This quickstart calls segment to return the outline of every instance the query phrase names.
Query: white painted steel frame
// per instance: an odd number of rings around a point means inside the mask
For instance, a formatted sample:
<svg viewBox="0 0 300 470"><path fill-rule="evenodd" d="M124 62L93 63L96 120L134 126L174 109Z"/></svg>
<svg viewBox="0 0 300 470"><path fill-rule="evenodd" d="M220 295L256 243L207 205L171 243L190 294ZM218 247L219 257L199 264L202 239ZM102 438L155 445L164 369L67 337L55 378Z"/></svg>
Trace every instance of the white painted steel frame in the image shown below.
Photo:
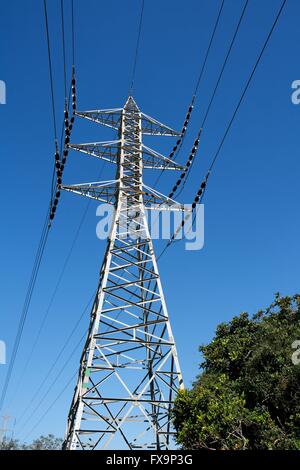
<svg viewBox="0 0 300 470"><path fill-rule="evenodd" d="M126 447L130 449L168 449L173 447L171 410L178 390L183 388L182 376L156 260L145 213L145 187L149 190L143 183L143 169L142 122L145 117L139 110L133 98L129 97L123 109L91 112L97 115L95 121L100 122L99 116L120 114L119 125L119 143L116 180L102 183L101 192L114 185L115 210L114 221L100 275L99 287L92 310L90 326L81 359L78 379L69 413L64 449L71 450L89 450ZM67 190L91 197L89 193L80 192L78 185L62 187ZM164 130L164 126L151 118L147 133L153 124L157 135L158 125ZM165 125L166 132L177 134ZM76 113L86 118L88 113ZM163 196L151 190L158 197ZM101 195L93 198L101 200Z"/></svg>

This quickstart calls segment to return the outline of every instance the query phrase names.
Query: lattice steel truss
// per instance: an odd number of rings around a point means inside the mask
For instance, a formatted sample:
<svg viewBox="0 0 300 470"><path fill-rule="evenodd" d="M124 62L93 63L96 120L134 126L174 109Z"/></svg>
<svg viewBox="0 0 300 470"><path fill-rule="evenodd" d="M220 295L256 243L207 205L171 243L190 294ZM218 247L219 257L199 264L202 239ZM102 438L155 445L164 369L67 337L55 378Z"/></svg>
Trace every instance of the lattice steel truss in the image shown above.
<svg viewBox="0 0 300 470"><path fill-rule="evenodd" d="M175 345L145 212L154 202L167 210L184 210L181 205L143 184L143 168L163 168L173 170L181 170L180 166L142 144L142 134L177 136L177 132L140 112L133 98L129 97L124 107L120 109L77 112L77 115L118 130L118 141L84 144L69 144L70 148L110 161L118 166L116 180L61 187L66 190L115 205L114 220L101 270L98 291L92 308L90 326L81 359L78 379L69 413L64 449L73 450L87 450L126 447L130 449L167 449L173 447L172 436L173 432L170 412L178 390L184 388Z"/></svg>

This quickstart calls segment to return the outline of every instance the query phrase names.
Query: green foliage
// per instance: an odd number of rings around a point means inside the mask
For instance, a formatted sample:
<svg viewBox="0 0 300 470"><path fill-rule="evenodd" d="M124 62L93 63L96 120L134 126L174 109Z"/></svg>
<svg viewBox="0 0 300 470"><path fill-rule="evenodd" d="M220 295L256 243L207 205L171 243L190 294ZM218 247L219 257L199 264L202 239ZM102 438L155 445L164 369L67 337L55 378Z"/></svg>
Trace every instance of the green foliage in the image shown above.
<svg viewBox="0 0 300 470"><path fill-rule="evenodd" d="M11 438L12 439L4 438L0 443L0 450L61 450L62 446L62 439L58 438L51 434L45 436L41 436L30 444L21 444L18 440Z"/></svg>
<svg viewBox="0 0 300 470"><path fill-rule="evenodd" d="M174 422L177 433L177 443L187 449L228 449L232 450L245 449L300 449L300 365L294 365L292 361L292 343L300 337L300 296L282 297L276 293L275 300L267 310L258 312L252 319L244 312L227 323L220 324L217 328L215 337L210 344L199 347L204 359L201 365L202 370L191 390L185 390L179 394L174 407Z"/></svg>
<svg viewBox="0 0 300 470"><path fill-rule="evenodd" d="M61 450L63 441L62 439L58 438L51 434L50 434L46 436L41 436L37 439L32 442L33 443L26 447L29 450Z"/></svg>

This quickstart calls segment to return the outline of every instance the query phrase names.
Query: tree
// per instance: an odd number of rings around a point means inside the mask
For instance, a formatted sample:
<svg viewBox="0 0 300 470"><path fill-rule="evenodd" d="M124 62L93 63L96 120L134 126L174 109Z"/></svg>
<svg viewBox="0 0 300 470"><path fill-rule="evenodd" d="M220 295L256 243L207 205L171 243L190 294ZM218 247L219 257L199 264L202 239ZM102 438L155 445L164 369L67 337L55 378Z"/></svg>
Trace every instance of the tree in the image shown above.
<svg viewBox="0 0 300 470"><path fill-rule="evenodd" d="M62 439L58 438L51 434L46 435L48 436L41 436L37 439L36 439L30 444L22 444L16 439L3 437L5 438L0 442L0 450L61 450L63 441Z"/></svg>
<svg viewBox="0 0 300 470"><path fill-rule="evenodd" d="M19 450L20 448L19 441L15 439L11 438L4 437L0 442L0 450Z"/></svg>
<svg viewBox="0 0 300 470"><path fill-rule="evenodd" d="M179 393L173 412L178 444L187 449L228 449L232 450L245 449L300 449L300 365L294 364L292 360L294 341L300 340L300 296L282 297L276 293L274 302L265 311L260 311L250 319L248 313L242 313L227 323L220 324L217 328L215 336L210 344L200 347L200 351L203 355L203 361L200 365L202 371L191 389Z"/></svg>
<svg viewBox="0 0 300 470"><path fill-rule="evenodd" d="M48 436L41 436L37 439L32 442L33 443L26 447L29 450L61 450L63 441L61 438L58 438L51 434L46 435Z"/></svg>

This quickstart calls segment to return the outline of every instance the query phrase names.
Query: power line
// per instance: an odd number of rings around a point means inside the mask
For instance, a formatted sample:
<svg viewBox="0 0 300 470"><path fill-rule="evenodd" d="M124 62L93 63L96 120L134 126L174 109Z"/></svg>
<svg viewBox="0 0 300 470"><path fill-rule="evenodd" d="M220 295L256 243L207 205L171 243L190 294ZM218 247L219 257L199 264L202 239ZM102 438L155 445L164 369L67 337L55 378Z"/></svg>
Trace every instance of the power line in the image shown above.
<svg viewBox="0 0 300 470"><path fill-rule="evenodd" d="M240 16L236 27L231 41L225 58L220 71L212 94L208 105L203 119L201 125L201 129L203 129L205 125L207 119L217 91L220 83L229 58L234 44L240 28L243 19L249 2L249 0L246 0ZM188 179L191 173L195 160L193 160L191 165L188 170L187 175L180 190L177 194L177 198L181 194L184 189Z"/></svg>
<svg viewBox="0 0 300 470"><path fill-rule="evenodd" d="M74 0L72 0L71 3L71 21L72 39L72 61L74 67L75 65L75 35L74 18Z"/></svg>
<svg viewBox="0 0 300 470"><path fill-rule="evenodd" d="M222 1L214 26L211 36L210 40L206 53L201 69L199 75L195 88L194 95L197 95L198 89L200 85L202 79L206 64L210 51L214 38L216 32L218 27L219 22L222 12L224 5L225 0L222 0Z"/></svg>
<svg viewBox="0 0 300 470"><path fill-rule="evenodd" d="M187 111L183 127L180 138L168 157L170 159L175 159L174 156L175 152L177 152L177 158L184 142L186 131L194 105L200 84L204 74L206 67L207 62L215 36L220 20L224 5L224 0L223 0L218 11L217 16L215 20L206 51L203 60L200 71L192 98L191 102ZM156 187L161 177L165 170L163 169L159 174L154 183L154 188Z"/></svg>
<svg viewBox="0 0 300 470"><path fill-rule="evenodd" d="M23 306L16 336L14 343L12 354L4 384L0 400L0 409L2 408L4 403L14 367L16 358L20 344L25 324L35 285L37 277L40 267L49 232L49 228L48 224L49 218L49 210L47 210L46 216L40 239L37 250L34 263L25 299Z"/></svg>
<svg viewBox="0 0 300 470"><path fill-rule="evenodd" d="M60 286L67 267L71 257L85 219L90 205L90 200L89 200L84 211L74 237L68 253L66 257L62 268L53 292L46 310L41 322L40 326L25 364L22 369L22 374L19 380L19 382L15 389L15 395L16 395L22 382L31 360L38 344L40 337L45 325L55 298Z"/></svg>
<svg viewBox="0 0 300 470"><path fill-rule="evenodd" d="M283 0L281 5L270 29L259 54L254 65L238 102L236 106L232 116L226 128L225 132L215 153L208 170L205 180L202 182L194 200L195 201L201 203L203 199L206 189L206 185L207 181L216 162L220 154L221 150L229 132L246 94L252 80L266 48L277 24L287 0ZM175 239L177 237L175 235L178 230L178 228L174 233L171 239L167 242L165 246L159 255L157 259L161 258L167 249ZM183 226L187 220L192 216L190 212L182 222L181 226ZM193 217L192 227L196 217L196 212ZM198 194L201 190L201 195ZM204 181L205 183L204 187L203 187Z"/></svg>
<svg viewBox="0 0 300 470"><path fill-rule="evenodd" d="M215 86L209 103L205 114L202 122L201 127L203 128L207 119L218 88L225 69L234 44L241 25L243 19L248 5L250 0L246 0L240 16L229 47L224 61L221 69Z"/></svg>
<svg viewBox="0 0 300 470"><path fill-rule="evenodd" d="M270 30L259 55L257 59L244 89L236 107L231 119L228 125L221 141L210 166L208 171L211 171L219 155L226 138L231 127L243 101L246 93L248 89L254 75L259 64L263 54L267 46L275 28L280 17L283 9L286 3L286 0L284 0L282 3Z"/></svg>
<svg viewBox="0 0 300 470"><path fill-rule="evenodd" d="M142 27L143 18L144 8L144 0L142 0L140 17L139 22L138 33L135 51L134 58L132 75L130 87L129 91L129 95L131 95L133 91L133 89L135 78L136 69L138 54L139 50L140 42Z"/></svg>
<svg viewBox="0 0 300 470"><path fill-rule="evenodd" d="M57 382L59 378L65 371L66 367L70 361L74 358L74 355L77 350L81 344L86 335L86 330L78 342L77 342L75 346L59 371L55 378L51 383L46 391L30 415L25 422L23 426L23 428L25 427L35 414ZM25 438L26 439L27 435Z"/></svg>
<svg viewBox="0 0 300 470"><path fill-rule="evenodd" d="M77 374L77 369L76 371L68 381L63 388L56 397L38 421L27 434L24 439L26 440L28 437L37 427L50 411L59 399L63 394L68 387L76 376Z"/></svg>
<svg viewBox="0 0 300 470"><path fill-rule="evenodd" d="M86 218L91 203L91 199L89 199L78 226L69 251L64 262L62 269L52 295L39 329L31 350L27 360L23 368L23 372L19 384L21 384L26 371L35 350L49 314L49 312L60 285L74 249L76 243L81 229ZM67 339L64 344L57 358L54 362L44 380L38 389L38 390L25 410L26 411L42 387L49 375L52 371L56 364L59 358L62 354L70 340L83 317L83 316L92 300L90 300L80 317L76 323L72 331ZM100 178L104 169L105 165L103 165L100 172L99 171L98 179ZM19 418L22 419L23 415Z"/></svg>
<svg viewBox="0 0 300 470"><path fill-rule="evenodd" d="M94 299L96 292L93 292L92 296L89 300L75 324L73 328L57 355L51 366L46 373L44 378L38 387L32 398L26 407L25 407L23 412L19 419L20 423L31 405L35 400L39 394L39 393L57 364L62 355L77 329Z"/></svg>
<svg viewBox="0 0 300 470"><path fill-rule="evenodd" d="M67 100L67 87L66 68L66 60L65 41L65 36L64 17L64 11L63 0L61 0L60 4L61 10L61 19L62 37L62 41L63 57L64 77L64 90L65 100Z"/></svg>
<svg viewBox="0 0 300 470"><path fill-rule="evenodd" d="M46 0L44 0L44 12L46 31L47 42L48 60L49 68L50 88L51 94L52 110L53 118L54 132L54 136L56 143L57 141L57 133L56 118L55 103L54 94L53 75L52 70L51 49L49 32L48 17Z"/></svg>
<svg viewBox="0 0 300 470"><path fill-rule="evenodd" d="M48 237L50 228L49 222L50 212L48 207L45 219L41 234L29 283L18 326L16 337L15 339L9 368L5 378L4 384L0 400L0 409L2 408L5 400L13 371L17 355L22 337L33 293L40 267ZM55 144L57 150L57 134L56 117L54 93L53 77L50 40L47 7L46 0L44 0L44 12L47 46L50 85L53 123ZM53 198L54 178L52 174L51 193L51 203Z"/></svg>

